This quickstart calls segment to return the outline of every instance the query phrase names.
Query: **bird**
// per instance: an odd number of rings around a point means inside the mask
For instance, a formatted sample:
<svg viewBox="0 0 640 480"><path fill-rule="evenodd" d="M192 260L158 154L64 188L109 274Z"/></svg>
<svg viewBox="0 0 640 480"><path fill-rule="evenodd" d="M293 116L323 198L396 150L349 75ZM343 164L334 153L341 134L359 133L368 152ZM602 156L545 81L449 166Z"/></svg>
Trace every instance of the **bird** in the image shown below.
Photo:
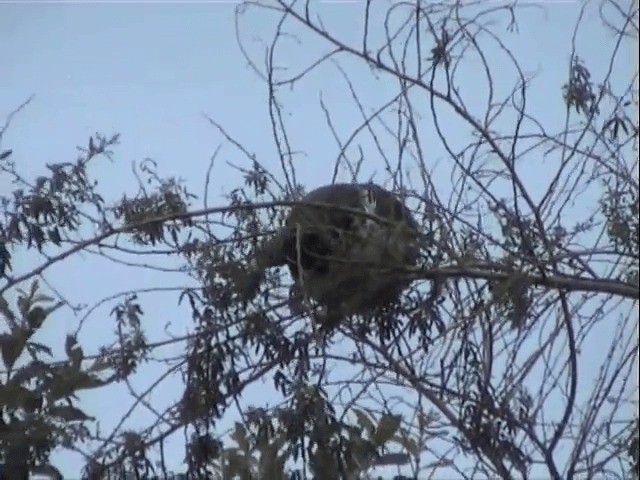
<svg viewBox="0 0 640 480"><path fill-rule="evenodd" d="M266 269L283 266L288 268L295 288L305 298L312 299L325 312L325 321L334 323L345 317L370 313L396 302L412 282L405 269L417 266L420 250L418 225L410 211L398 196L374 183L337 183L319 187L306 194L291 208L282 227L256 249L251 263L253 271L260 277Z"/></svg>

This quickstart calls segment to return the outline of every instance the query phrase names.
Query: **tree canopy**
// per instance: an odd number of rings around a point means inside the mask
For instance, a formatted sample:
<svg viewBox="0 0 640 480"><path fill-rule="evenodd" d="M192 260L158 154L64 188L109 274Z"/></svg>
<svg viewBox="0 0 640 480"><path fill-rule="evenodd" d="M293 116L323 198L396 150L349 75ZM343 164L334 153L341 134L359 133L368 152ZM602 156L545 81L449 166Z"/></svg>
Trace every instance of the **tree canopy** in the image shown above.
<svg viewBox="0 0 640 480"><path fill-rule="evenodd" d="M76 159L54 159L36 176L25 175L20 151L12 149L11 123L38 100L17 101L0 132L0 172L14 187L0 195L0 350L0 454L3 460L2 478L26 478L29 472L58 475L53 452L60 447L82 453L86 463L77 469L86 478L169 478L165 449L184 443L184 478L345 479L376 478L627 478L638 473L637 387L639 270L637 73L620 78L632 44L638 42L638 7L626 1L585 2L576 19L566 19L574 40L564 83L542 89L509 44L517 41L520 18L539 6L486 2L362 2L356 42L343 40L325 23L315 2L245 1L236 8L238 51L266 88L265 117L272 130L274 151L251 153L240 134L228 131L221 114L203 119L240 158L232 164L243 180L216 200L212 185L219 159L217 150L202 173L203 185L190 185L151 159L141 160L133 171L139 187L109 202L101 190L109 175L120 175L119 134L97 133L81 143ZM402 272L413 281L396 304L375 316L348 316L320 336L310 303L297 300L287 269L269 269L258 284L247 272L250 259L312 185L300 184L296 145L286 107L301 84L318 81L319 72L341 85L362 122L346 128L319 97L328 137L335 140L324 156L329 181L367 182L367 174L402 198L420 225L420 265ZM82 306L62 296L47 274L80 256L115 263L126 275L152 274L158 287L102 292L100 303ZM614 39L607 72L591 72L588 53L576 47L586 11L597 12L600 28ZM118 385L130 394L131 408L111 431L100 428L100 414L83 401L88 391L109 395ZM187 328L150 336L147 309L158 295L171 299ZM36 335L44 326L72 313L78 321L61 346L40 341ZM273 34L254 52L242 23L253 14L272 20ZM358 84L364 76L385 78L389 86L376 98L363 98ZM89 349L81 337L97 316L105 333L103 345ZM180 387L159 407L155 394L167 380ZM541 114L535 105L543 94L552 97L558 109ZM152 418L146 426L128 422L135 409L148 410ZM294 41L303 59L281 55L282 45ZM280 169L266 168L265 157L277 156ZM148 365L161 366L161 375L149 379ZM89 281L101 288L99 269Z"/></svg>

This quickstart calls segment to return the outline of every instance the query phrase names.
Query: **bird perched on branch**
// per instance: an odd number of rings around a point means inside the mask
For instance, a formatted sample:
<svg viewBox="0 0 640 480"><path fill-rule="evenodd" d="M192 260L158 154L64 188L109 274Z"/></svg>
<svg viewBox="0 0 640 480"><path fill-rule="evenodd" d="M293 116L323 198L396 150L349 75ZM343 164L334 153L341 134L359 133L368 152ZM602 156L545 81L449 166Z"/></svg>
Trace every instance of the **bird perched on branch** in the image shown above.
<svg viewBox="0 0 640 480"><path fill-rule="evenodd" d="M350 315L369 313L396 301L411 282L404 269L416 266L419 254L418 226L410 211L394 194L375 184L334 184L317 188L306 195L291 209L284 226L258 248L253 259L253 269L260 274L267 268L287 265L298 292L325 308L326 318L340 319Z"/></svg>

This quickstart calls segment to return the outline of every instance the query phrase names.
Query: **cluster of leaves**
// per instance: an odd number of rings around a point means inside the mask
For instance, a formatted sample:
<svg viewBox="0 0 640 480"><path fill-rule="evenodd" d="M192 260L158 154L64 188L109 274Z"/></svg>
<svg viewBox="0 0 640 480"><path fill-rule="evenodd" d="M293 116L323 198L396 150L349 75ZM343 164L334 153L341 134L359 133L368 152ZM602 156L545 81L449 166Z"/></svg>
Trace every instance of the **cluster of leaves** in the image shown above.
<svg viewBox="0 0 640 480"><path fill-rule="evenodd" d="M66 361L52 361L52 347L33 340L52 313L63 305L41 292L38 282L34 280L27 291L8 289L20 286L8 275L12 270L14 256L32 248L42 251L48 245L59 247L70 239L72 234L80 229L92 210L97 213L96 225L104 219L104 200L96 190L97 182L88 177L87 168L90 161L101 155L110 157L110 146L117 144L118 136L106 137L98 134L90 139L86 148L79 148L80 154L75 162L47 164L48 176L39 176L32 182L25 179L16 171L11 151L5 151L0 162L1 172L12 178L17 187L10 195L1 197L2 217L0 224L0 274L4 280L0 300L0 316L5 327L0 336L0 346L4 368L0 390L1 419L0 448L5 465L3 474L10 478L27 478L28 472L58 474L48 461L52 448L70 445L89 436L88 424L92 419L76 405L76 393L82 390L98 388L113 381L108 365L97 359L88 364L75 335L69 333L65 342ZM17 309L12 309L6 298L16 298Z"/></svg>
<svg viewBox="0 0 640 480"><path fill-rule="evenodd" d="M637 186L628 183L622 186L609 185L601 202L606 221L608 235L616 254L626 259L624 266L623 277L628 283L639 285L638 266L640 236L639 199Z"/></svg>
<svg viewBox="0 0 640 480"><path fill-rule="evenodd" d="M112 154L110 148L118 143L118 134L109 138L96 133L95 139L91 137L86 148L79 148L80 154L75 162L48 164L49 176L39 176L32 182L25 180L16 170L10 154L4 155L0 163L0 171L14 177L14 181L18 186L11 195L0 198L3 218L0 224L0 275L4 276L12 270L12 251L14 247L36 248L41 251L46 242L59 247L69 234L78 230L92 208L98 213L98 222L104 222L104 200L96 190L98 183L87 175L87 167L91 161L101 155L108 157Z"/></svg>
<svg viewBox="0 0 640 480"><path fill-rule="evenodd" d="M624 153L623 146L638 141L638 126L628 112L633 106L633 98L619 98L614 95L607 84L595 86L591 78L591 74L580 57L575 56L571 62L570 78L563 88L564 99L568 108L575 108L576 112L593 117L601 114L601 106L607 98L613 103L614 107L611 113L607 115L599 133L603 138L612 143L615 148L611 150L609 161L611 165L603 181L604 191L600 204L606 220L607 233L616 254L628 260L624 266L623 279L632 284L638 284L638 247L640 239L638 215L639 209L638 179L624 170Z"/></svg>
<svg viewBox="0 0 640 480"><path fill-rule="evenodd" d="M53 360L52 347L33 340L50 315L65 304L43 293L37 281L33 280L27 293L19 288L24 285L11 277L14 257L32 248L41 252L92 245L76 238L87 225L93 226L97 234L130 230L134 243L145 235L146 241L153 244L164 237L162 231L157 231L156 216L177 218L186 212L189 193L174 179L162 180L156 192L129 200L125 199L113 207L107 207L97 188L98 182L89 176L88 169L91 161L100 156L111 158L111 147L118 143L118 135L107 137L97 134L89 139L87 147L80 147L76 162L47 164L48 176L38 176L33 182L23 178L15 168L11 150L5 151L0 160L1 172L12 177L17 187L11 194L0 199L3 217L0 223L0 273L5 281L1 284L0 317L6 328L0 335L0 349L4 366L0 387L1 413L0 449L6 478L26 478L28 472L58 474L48 460L51 450L57 447L68 447L92 437L89 427L93 419L77 406L77 393L83 390L99 388L124 379L135 372L146 351L146 340L140 320L143 313L135 295L127 298L113 309L118 346L110 348L104 346L94 357L86 358L75 333L67 335L64 347L68 360ZM160 222L162 229L166 228L175 244L178 228L168 222ZM17 310L13 311L6 299L16 295ZM147 172L155 179L153 170L148 167Z"/></svg>
<svg viewBox="0 0 640 480"><path fill-rule="evenodd" d="M51 362L52 352L49 346L38 342L33 338L43 326L52 313L62 305L39 292L38 283L34 280L28 292L18 291L17 309L13 310L5 299L0 297L0 316L9 328L0 334L0 345L4 370L0 384L0 449L4 462L4 475L8 478L27 478L29 472L56 473L55 468L48 463L51 450L59 446L68 447L89 436L88 422L94 420L76 404L76 393L83 390L99 388L111 382L114 376L108 375L109 367L98 359L87 365L82 349L73 335L68 335L65 342L67 361Z"/></svg>
<svg viewBox="0 0 640 480"><path fill-rule="evenodd" d="M226 447L209 435L196 436L189 445L189 462L193 470L209 478L268 478L272 479L333 478L338 474L342 478L358 478L374 465L400 465L409 461L406 454L388 453L389 446L396 444L406 450L415 451L417 446L401 432L399 417L392 415L381 415L377 421L367 412L354 408L355 424L346 423L338 418L325 393L315 385L299 384L292 390L290 406L278 408L269 412L261 408L247 410L244 423L237 422L230 436L231 445ZM302 461L303 468L291 468Z"/></svg>
<svg viewBox="0 0 640 480"><path fill-rule="evenodd" d="M598 100L598 95L591 79L591 74L580 57L576 56L572 60L570 71L570 77L568 81L562 88L563 98L568 108L574 108L577 113L582 114L590 115L599 113Z"/></svg>
<svg viewBox="0 0 640 480"><path fill-rule="evenodd" d="M180 244L178 236L181 228L191 226L192 222L187 214L189 205L187 200L192 197L183 185L175 179L159 179L154 175L159 184L155 191L148 193L144 189L137 198L129 199L125 196L115 209L115 218L123 223L124 227L130 227L132 240L139 245L155 245L160 242L165 242L167 233L175 246Z"/></svg>
<svg viewBox="0 0 640 480"><path fill-rule="evenodd" d="M117 347L112 354L109 349L102 347L99 355L115 370L117 379L125 379L135 372L139 364L143 361L148 350L148 344L145 333L143 330L141 319L144 313L136 295L129 295L121 303L115 306L111 312L115 320L116 330L118 341Z"/></svg>
<svg viewBox="0 0 640 480"><path fill-rule="evenodd" d="M536 420L542 409L515 377L516 354L543 309L556 310L551 300L537 310L545 293L533 288L529 275L544 277L557 271L580 273L566 245L584 226L548 228L540 219L540 207L521 211L524 191L514 192L513 204L490 197L487 204L500 225L494 237L484 232L481 223L459 227L460 212L451 213L446 229L430 226L425 242L439 245L424 261L425 269L456 260L464 267L485 263L511 275L507 280L460 277L433 287L431 294L412 288L400 304L375 317L348 320L321 339L312 329L305 309L293 309L286 299L287 278L275 269L256 279L246 265L262 236L281 223L283 210L255 208L259 203L299 197L301 186L283 187L254 159L244 174L245 185L230 192L228 206L199 224L189 212L191 195L179 180L159 178L151 161L143 166L147 181L134 196L126 196L108 209L86 170L89 160L108 151L118 138L95 136L74 163L49 165L50 175L28 183L15 171L10 150L0 154L1 169L12 174L20 188L2 200L4 218L0 226L0 272L6 281L1 292L17 285L9 276L17 248L56 249L72 243L72 235L87 221L106 236L114 232L132 242L138 253L164 247L186 259L188 272L197 280L197 287L184 288L180 300L188 301L194 324L179 362L186 386L179 400L162 415L163 432L157 424L145 430L113 432L86 467L85 475L90 478L134 476L150 478L161 473L152 460L152 449L178 428L186 427L188 475L197 478L362 478L375 465L400 465L419 458L426 448L424 440L403 431L401 419L386 405L375 415L358 406L358 396L340 406L328 393L327 358L340 352L325 350L337 333L353 341L355 352L343 361L370 371L374 388L380 375L395 373L397 384L405 384L446 414L448 425L459 431L452 451L488 461L488 471L510 479L512 467L523 476L540 457L553 472L556 440L565 433L566 421L547 430ZM52 363L50 349L32 339L59 304L40 294L35 282L28 292L19 292L16 313L4 301L0 309L9 328L0 336L4 369L0 393L2 413L0 444L11 477L20 478L48 464L49 453L57 445L69 446L88 437L91 418L76 406L75 392L127 379L149 358L152 347L142 326L143 306L137 295L129 295L112 309L118 343L87 359L74 334L65 339L66 360ZM628 259L626 281L638 284L638 188L633 181L612 186L602 203L608 234L617 255ZM592 123L603 111L602 100L611 95L606 85L595 85L582 59L574 57L563 95L567 107ZM270 376L284 403L274 409L251 408L231 433L232 446L220 441L220 420L253 382ZM444 21L439 29L429 26L435 41L431 53L432 65L453 75L467 29L448 27ZM636 128L625 112L617 111L602 123L610 142L621 142L638 135ZM383 54L369 58L365 40L360 58L424 92L434 91L421 74L411 81L408 73L384 64ZM506 158L496 139L465 110L462 115L492 147L492 154ZM495 382L494 350L514 350L499 382ZM632 468L637 469L637 424L628 440ZM456 103L455 87L438 98L460 112L465 105ZM516 183L515 158L509 158L503 173ZM535 461L521 446L522 437L538 452ZM553 431L552 446L539 441ZM503 329L505 316L516 329ZM296 17L311 26L311 15ZM402 138L401 145L418 143ZM276 1L287 13L291 7ZM450 154L454 162L465 156ZM443 291L450 300L443 306ZM565 307L567 326L572 323Z"/></svg>

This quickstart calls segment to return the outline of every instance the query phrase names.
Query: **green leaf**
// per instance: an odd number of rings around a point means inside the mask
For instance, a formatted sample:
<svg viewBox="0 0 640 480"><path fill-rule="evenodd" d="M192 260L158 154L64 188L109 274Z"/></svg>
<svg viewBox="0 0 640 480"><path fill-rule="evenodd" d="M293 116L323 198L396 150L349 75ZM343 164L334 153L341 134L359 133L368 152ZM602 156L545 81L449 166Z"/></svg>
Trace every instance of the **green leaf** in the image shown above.
<svg viewBox="0 0 640 480"><path fill-rule="evenodd" d="M48 234L49 240L57 246L61 246L61 237L59 231L57 227L55 227L48 230Z"/></svg>
<svg viewBox="0 0 640 480"><path fill-rule="evenodd" d="M415 439L405 435L398 435L394 437L394 440L408 452L411 456L416 457L420 454L420 447Z"/></svg>
<svg viewBox="0 0 640 480"><path fill-rule="evenodd" d="M16 321L14 313L11 310L8 303L4 298L5 297L0 297L0 313L3 314L9 325L12 330L16 325Z"/></svg>
<svg viewBox="0 0 640 480"><path fill-rule="evenodd" d="M285 479L284 464L284 459L278 455L278 450L275 445L263 444L259 449L260 454L258 467L260 478L279 479Z"/></svg>
<svg viewBox="0 0 640 480"><path fill-rule="evenodd" d="M29 296L32 300L39 286L39 284L38 280L34 280L31 285L30 293Z"/></svg>
<svg viewBox="0 0 640 480"><path fill-rule="evenodd" d="M52 350L47 346L43 344L36 342L32 342L34 341L28 343L27 347L31 353L45 353L47 356L52 357L53 355Z"/></svg>
<svg viewBox="0 0 640 480"><path fill-rule="evenodd" d="M377 427L372 437L372 440L376 446L380 447L386 444L397 432L401 421L401 416L397 415L383 415L380 419Z"/></svg>
<svg viewBox="0 0 640 480"><path fill-rule="evenodd" d="M233 441L235 441L239 448L241 450L247 454L250 450L250 445L247 436L245 427L240 423L236 422L234 432L230 436Z"/></svg>
<svg viewBox="0 0 640 480"><path fill-rule="evenodd" d="M22 353L27 341L27 336L24 329L17 329L11 334L4 334L0 335L0 348L2 352L2 357L6 370L11 370L15 362Z"/></svg>
<svg viewBox="0 0 640 480"><path fill-rule="evenodd" d="M78 345L77 339L75 335L68 334L66 338L65 345L65 351L68 358L74 367L79 368L84 358L84 354L82 349L80 345Z"/></svg>
<svg viewBox="0 0 640 480"><path fill-rule="evenodd" d="M24 384L37 377L43 377L50 371L50 367L41 361L33 360L28 364L16 370L9 381L9 383L16 385Z"/></svg>
<svg viewBox="0 0 640 480"><path fill-rule="evenodd" d="M49 395L53 400L69 397L75 394L78 390L91 389L102 386L106 383L97 377L82 371L77 370L76 368L64 365L57 368L52 378L47 381L46 385L49 390Z"/></svg>
<svg viewBox="0 0 640 480"><path fill-rule="evenodd" d="M371 438L375 431L375 426L372 420L370 415L366 412L362 410L354 408L353 411L356 416L359 427L360 425L367 433L369 438Z"/></svg>
<svg viewBox="0 0 640 480"><path fill-rule="evenodd" d="M33 303L51 303L55 300L53 298L47 295L41 293L37 293L32 299ZM55 310L53 309L59 308L56 306L51 309L47 309L48 313L50 313ZM62 301L61 303L60 301L58 305L62 305Z"/></svg>
<svg viewBox="0 0 640 480"><path fill-rule="evenodd" d="M49 415L60 418L67 422L83 421L90 420L94 420L94 417L90 417L78 408L68 405L62 405L58 406L52 406L49 410Z"/></svg>
<svg viewBox="0 0 640 480"><path fill-rule="evenodd" d="M34 332L41 328L48 314L42 307L36 306L29 311L26 317L27 323L31 330Z"/></svg>
<svg viewBox="0 0 640 480"><path fill-rule="evenodd" d="M226 449L225 452L226 461L225 470L225 478L232 478L242 480L251 480L251 458L240 454L234 449Z"/></svg>
<svg viewBox="0 0 640 480"><path fill-rule="evenodd" d="M10 383L6 385L0 385L0 396L2 399L2 405L10 411L22 408L27 408L30 406L36 406L37 401L41 399L41 397L23 386Z"/></svg>

